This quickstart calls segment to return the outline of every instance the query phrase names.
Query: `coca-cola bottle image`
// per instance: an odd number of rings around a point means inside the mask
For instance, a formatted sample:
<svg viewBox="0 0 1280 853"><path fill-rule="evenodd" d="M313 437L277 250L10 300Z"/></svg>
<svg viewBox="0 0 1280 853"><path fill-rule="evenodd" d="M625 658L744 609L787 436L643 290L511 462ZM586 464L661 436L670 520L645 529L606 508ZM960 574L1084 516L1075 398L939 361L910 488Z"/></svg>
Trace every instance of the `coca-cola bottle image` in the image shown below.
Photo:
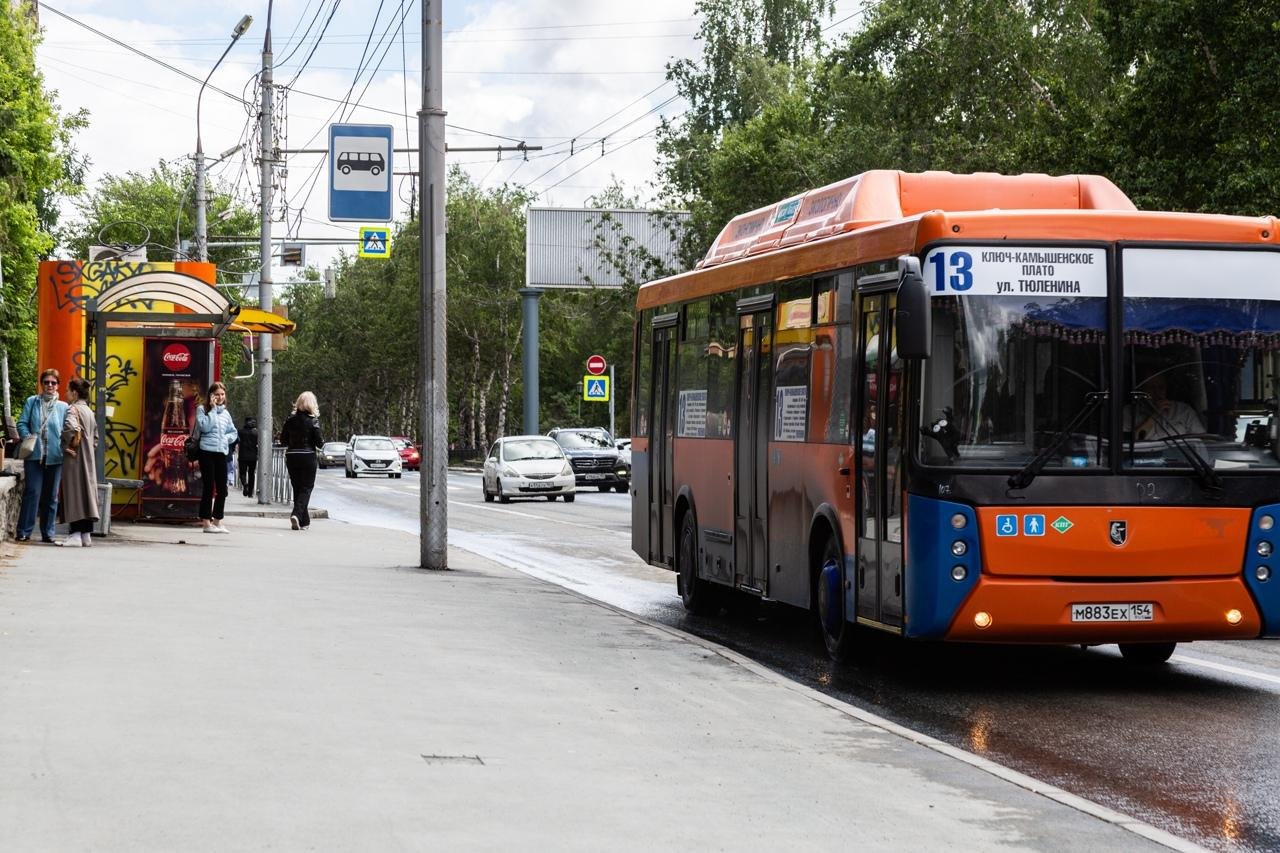
<svg viewBox="0 0 1280 853"><path fill-rule="evenodd" d="M190 432L182 384L175 378L170 382L162 416L159 452L162 456L163 487L169 495L185 495L188 489L187 475L188 463L185 454L185 442Z"/></svg>

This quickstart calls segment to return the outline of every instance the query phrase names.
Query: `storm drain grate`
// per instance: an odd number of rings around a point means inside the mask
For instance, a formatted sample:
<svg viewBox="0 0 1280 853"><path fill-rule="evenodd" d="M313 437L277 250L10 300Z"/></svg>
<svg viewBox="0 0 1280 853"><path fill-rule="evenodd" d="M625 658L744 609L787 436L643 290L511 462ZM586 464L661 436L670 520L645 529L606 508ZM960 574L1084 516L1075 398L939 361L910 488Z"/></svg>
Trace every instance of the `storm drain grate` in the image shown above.
<svg viewBox="0 0 1280 853"><path fill-rule="evenodd" d="M422 754L421 756L427 764L463 764L484 765L483 759L477 755L432 755Z"/></svg>

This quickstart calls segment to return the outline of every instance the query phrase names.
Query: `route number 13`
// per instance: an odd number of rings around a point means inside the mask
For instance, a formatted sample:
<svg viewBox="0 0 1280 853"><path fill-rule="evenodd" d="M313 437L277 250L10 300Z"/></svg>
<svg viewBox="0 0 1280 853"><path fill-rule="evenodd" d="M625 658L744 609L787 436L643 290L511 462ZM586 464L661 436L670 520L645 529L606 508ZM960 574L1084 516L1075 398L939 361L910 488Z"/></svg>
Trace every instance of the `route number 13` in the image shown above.
<svg viewBox="0 0 1280 853"><path fill-rule="evenodd" d="M949 253L940 251L931 254L927 263L933 266L935 292L945 292L948 288L955 291L968 291L974 284L972 268L973 260L971 254L965 251L956 251Z"/></svg>

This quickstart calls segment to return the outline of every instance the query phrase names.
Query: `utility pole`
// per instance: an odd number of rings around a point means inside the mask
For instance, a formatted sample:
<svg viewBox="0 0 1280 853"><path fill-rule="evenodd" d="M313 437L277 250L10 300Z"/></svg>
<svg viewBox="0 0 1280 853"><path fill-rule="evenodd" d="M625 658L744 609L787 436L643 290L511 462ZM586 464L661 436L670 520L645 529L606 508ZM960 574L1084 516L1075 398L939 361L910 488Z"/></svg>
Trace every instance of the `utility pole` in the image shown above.
<svg viewBox="0 0 1280 853"><path fill-rule="evenodd" d="M270 313L273 307L271 268L271 211L273 198L274 134L272 113L273 107L273 91L271 26L272 4L269 0L265 36L262 54L261 91L260 195L261 211L261 268L259 290L259 308ZM258 504L269 504L270 488L269 482L274 431L272 423L272 338L271 334L259 333L259 394L258 403L259 457L257 469Z"/></svg>
<svg viewBox="0 0 1280 853"><path fill-rule="evenodd" d="M422 186L419 222L420 252L420 370L424 383L420 399L420 420L426 457L422 466L420 489L420 568L447 570L448 442L446 380L446 302L445 257L445 117L442 94L442 26L443 0L422 0L422 107L419 113L419 170Z"/></svg>

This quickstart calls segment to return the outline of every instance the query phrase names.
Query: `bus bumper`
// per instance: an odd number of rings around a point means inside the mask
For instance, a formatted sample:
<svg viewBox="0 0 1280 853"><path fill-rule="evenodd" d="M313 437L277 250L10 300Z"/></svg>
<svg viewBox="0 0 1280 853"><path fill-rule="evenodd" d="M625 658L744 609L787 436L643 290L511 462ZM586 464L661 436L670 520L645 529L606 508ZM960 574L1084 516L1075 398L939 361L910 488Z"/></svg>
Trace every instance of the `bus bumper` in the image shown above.
<svg viewBox="0 0 1280 853"><path fill-rule="evenodd" d="M1041 579L996 578L983 575L958 611L944 640L971 642L1101 644L1105 643L1245 639L1263 636L1263 617L1242 577L1236 577L1112 583L1063 582ZM1072 622L1072 605L1145 602L1153 603L1153 620L1142 622ZM1239 615L1233 624L1228 614Z"/></svg>

